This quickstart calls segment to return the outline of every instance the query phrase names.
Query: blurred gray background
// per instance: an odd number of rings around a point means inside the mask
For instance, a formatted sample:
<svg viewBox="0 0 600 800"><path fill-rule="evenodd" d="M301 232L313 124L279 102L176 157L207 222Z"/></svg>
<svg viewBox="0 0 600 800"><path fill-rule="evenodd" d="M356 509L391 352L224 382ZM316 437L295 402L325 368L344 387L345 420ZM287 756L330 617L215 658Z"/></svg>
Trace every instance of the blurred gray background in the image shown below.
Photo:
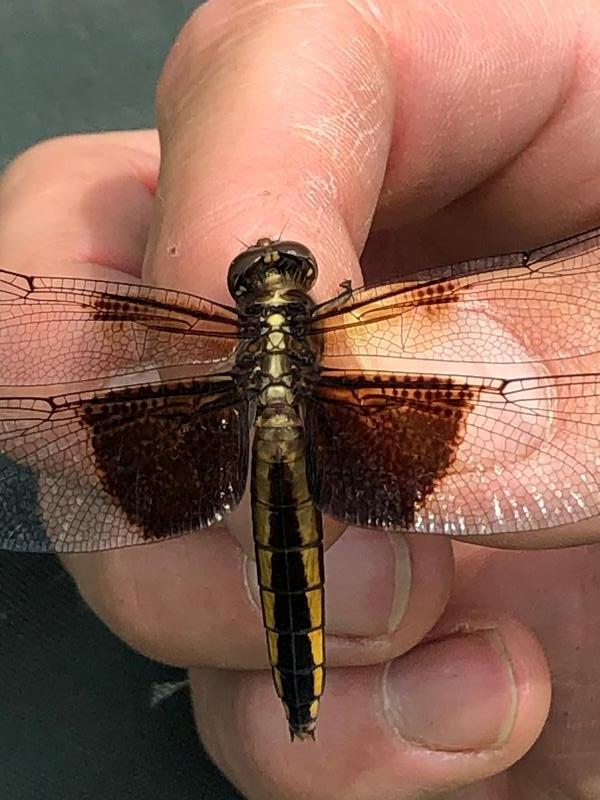
<svg viewBox="0 0 600 800"><path fill-rule="evenodd" d="M164 58L179 29L199 3L191 0L101 0L3 0L0 4L0 156L3 163L34 142L60 133L151 126L153 122L153 100L155 84Z"/></svg>
<svg viewBox="0 0 600 800"><path fill-rule="evenodd" d="M167 668L132 653L88 611L54 558L0 553L0 795L7 800L203 800L240 798L208 760L197 741L183 671ZM178 30L199 3L184 0L2 0L0 8L0 167L36 141L62 133L151 126L153 122L153 94L160 67Z"/></svg>

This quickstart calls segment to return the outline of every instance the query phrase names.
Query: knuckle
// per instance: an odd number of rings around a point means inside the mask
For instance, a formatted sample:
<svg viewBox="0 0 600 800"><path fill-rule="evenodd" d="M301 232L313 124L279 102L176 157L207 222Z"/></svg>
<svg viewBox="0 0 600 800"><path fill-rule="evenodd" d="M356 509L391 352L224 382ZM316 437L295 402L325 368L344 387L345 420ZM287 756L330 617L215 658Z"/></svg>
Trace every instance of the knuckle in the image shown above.
<svg viewBox="0 0 600 800"><path fill-rule="evenodd" d="M28 186L32 181L38 186L53 181L59 172L64 173L65 164L72 163L73 154L78 151L88 137L81 135L63 135L39 141L17 155L8 165L0 176L0 188L5 192Z"/></svg>
<svg viewBox="0 0 600 800"><path fill-rule="evenodd" d="M62 135L38 141L17 155L7 167L7 171L28 171L32 165L39 166L39 164L56 158L56 156L71 149L73 144L73 140L81 137L77 136Z"/></svg>
<svg viewBox="0 0 600 800"><path fill-rule="evenodd" d="M136 650L150 657L166 660L167 655L161 645L167 638L161 624L154 597L143 580L136 580L135 571L131 570L124 574L122 564L111 556L99 559L63 556L61 560L72 576L83 600L110 630Z"/></svg>

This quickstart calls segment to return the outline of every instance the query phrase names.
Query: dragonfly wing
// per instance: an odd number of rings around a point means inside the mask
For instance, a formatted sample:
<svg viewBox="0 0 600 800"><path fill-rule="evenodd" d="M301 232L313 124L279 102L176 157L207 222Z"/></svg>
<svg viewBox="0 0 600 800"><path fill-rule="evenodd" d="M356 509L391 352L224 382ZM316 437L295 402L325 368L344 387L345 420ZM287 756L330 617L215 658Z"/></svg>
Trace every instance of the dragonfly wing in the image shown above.
<svg viewBox="0 0 600 800"><path fill-rule="evenodd" d="M192 295L140 285L75 278L30 277L0 270L0 386L32 386L40 384L60 384L132 374L165 367L189 366L199 374L223 371L223 363L232 357L240 338L238 317L234 310Z"/></svg>
<svg viewBox="0 0 600 800"><path fill-rule="evenodd" d="M21 551L88 551L152 542L209 526L237 505L245 489L248 463L248 403L242 388L228 373L183 383L157 383L110 390L101 389L54 396L1 391L0 396L0 548Z"/></svg>
<svg viewBox="0 0 600 800"><path fill-rule="evenodd" d="M457 536L543 529L576 522L600 514L600 377L596 374L526 377L515 379L429 375L399 376L326 370L310 387L304 402L310 489L321 510L349 524L417 532L444 533Z"/></svg>
<svg viewBox="0 0 600 800"><path fill-rule="evenodd" d="M579 368L573 361L582 357L598 357L600 349L600 234L597 229L545 247L504 256L479 259L419 272L400 281L357 290L340 295L339 302L325 304L315 310L311 332L322 353L323 364L332 368L397 369L386 365L385 359L425 359L431 362L450 361L474 364L482 362L500 364L553 362L551 372L571 372Z"/></svg>

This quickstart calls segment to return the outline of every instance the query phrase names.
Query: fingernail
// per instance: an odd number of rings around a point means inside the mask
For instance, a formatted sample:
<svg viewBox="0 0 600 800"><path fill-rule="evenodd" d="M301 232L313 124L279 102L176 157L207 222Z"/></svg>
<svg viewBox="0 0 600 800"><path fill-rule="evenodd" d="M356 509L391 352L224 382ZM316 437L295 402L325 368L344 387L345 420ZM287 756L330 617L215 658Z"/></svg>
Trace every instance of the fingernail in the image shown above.
<svg viewBox="0 0 600 800"><path fill-rule="evenodd" d="M326 608L328 632L342 636L371 637L385 636L397 627L408 605L411 572L409 551L405 537L400 534L389 535L383 532L368 531L350 527L326 554Z"/></svg>
<svg viewBox="0 0 600 800"><path fill-rule="evenodd" d="M517 691L511 664L499 632L492 629L465 634L457 634L441 640L424 643L390 664L384 683L384 702L388 718L393 726L405 740L429 749L455 751L493 749L501 746L507 739L513 727L517 705Z"/></svg>
<svg viewBox="0 0 600 800"><path fill-rule="evenodd" d="M325 554L326 629L328 633L340 636L365 637L377 637L387 635L397 628L407 607L410 593L411 569L409 549L404 536L349 527L342 536ZM251 598L256 605L260 603L254 562L246 561L246 581Z"/></svg>

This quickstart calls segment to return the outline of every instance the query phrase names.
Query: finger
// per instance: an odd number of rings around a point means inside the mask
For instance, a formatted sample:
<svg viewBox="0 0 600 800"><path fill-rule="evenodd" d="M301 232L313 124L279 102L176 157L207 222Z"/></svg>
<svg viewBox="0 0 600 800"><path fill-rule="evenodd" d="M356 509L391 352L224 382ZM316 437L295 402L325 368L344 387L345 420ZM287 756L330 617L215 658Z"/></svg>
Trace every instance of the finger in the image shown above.
<svg viewBox="0 0 600 800"><path fill-rule="evenodd" d="M173 664L252 669L268 667L254 562L244 555L227 531L216 529L143 548L113 550L90 555L68 555L65 560L85 600L117 635L148 656ZM452 579L452 560L448 542L427 537L394 535L356 530L348 532L326 555L326 611L328 664L375 664L408 650L432 628L444 610Z"/></svg>
<svg viewBox="0 0 600 800"><path fill-rule="evenodd" d="M588 100L598 87L597 69L598 41L584 32L597 29L599 14L596 3L564 4L561 0L523 5L490 5L482 17L477 0L449 4L381 3L388 11L388 41L393 57L394 78L398 87L389 164L374 227L382 233L372 235L366 261L379 273L434 263L438 264L543 244L597 224L600 201L598 182L589 179L599 168L598 106Z"/></svg>
<svg viewBox="0 0 600 800"><path fill-rule="evenodd" d="M598 673L600 585L600 549L598 545L561 551L504 553L464 546L454 546L458 565L452 593L463 603L475 602L506 614L518 614L520 620L538 635L552 669L552 708L542 736L519 765L519 781L528 776L543 776L538 785L540 792L552 793L552 788L560 785L565 796L579 797L595 780L600 739L596 686Z"/></svg>
<svg viewBox="0 0 600 800"><path fill-rule="evenodd" d="M242 787L249 800L335 798L409 800L440 795L503 771L522 756L537 738L548 713L550 690L548 670L540 647L528 631L508 617L491 617L475 612L460 612L443 620L430 639L387 666L331 671L321 713L316 745L291 743L285 738L285 724L264 674L191 669L190 675L198 729L206 748L220 768L236 786Z"/></svg>
<svg viewBox="0 0 600 800"><path fill-rule="evenodd" d="M262 236L276 237L283 229L285 238L301 240L313 250L322 269L316 293L325 298L336 292L340 280L359 276L357 254L365 241L385 170L392 118L393 94L388 50L372 20L341 0L314 6L308 15L304 4L288 0L274 4L244 0L210 3L200 8L181 32L162 72L157 99L158 121L163 153L155 214L146 262L147 273L160 283L174 275L183 286L226 301L226 268L239 246L237 238L252 243Z"/></svg>
<svg viewBox="0 0 600 800"><path fill-rule="evenodd" d="M5 170L0 179L0 263L7 268L29 274L64 274L70 272L83 276L86 271L96 277L100 276L99 268L112 269L139 277L145 249L159 164L158 138L155 131L130 131L62 137L44 142L26 151Z"/></svg>

